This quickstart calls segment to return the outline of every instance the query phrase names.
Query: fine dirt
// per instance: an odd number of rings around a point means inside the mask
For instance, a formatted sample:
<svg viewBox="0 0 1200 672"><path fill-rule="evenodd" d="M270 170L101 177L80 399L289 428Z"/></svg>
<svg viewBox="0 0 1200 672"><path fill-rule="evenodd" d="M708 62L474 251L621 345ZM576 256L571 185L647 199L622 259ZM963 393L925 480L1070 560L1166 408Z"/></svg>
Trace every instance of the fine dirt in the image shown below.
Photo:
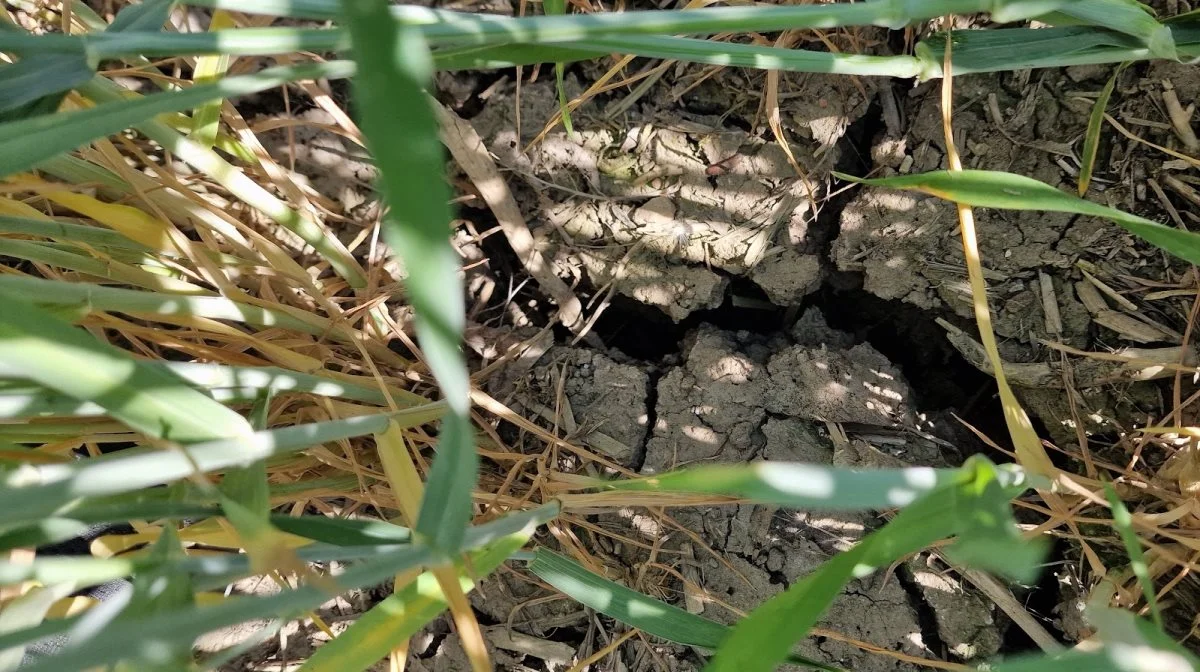
<svg viewBox="0 0 1200 672"><path fill-rule="evenodd" d="M972 352L975 331L955 210L936 198L875 188L843 189L829 171L879 175L917 173L946 167L938 84L814 75L782 75L781 116L796 166L771 135L760 107L763 74L679 66L634 99L627 89L601 95L575 112L573 135L558 126L537 137L558 106L552 77L544 70L517 89L510 74L439 76L439 98L478 131L512 191L540 251L598 319L582 345L563 327L541 332L541 346L488 379L488 391L512 408L628 469L648 475L695 463L788 460L857 467L957 464L977 451L1001 461L958 418L1005 442L993 384ZM975 218L1003 358L1050 373L1017 390L1044 436L1069 453L1078 451L1077 421L1098 452L1125 460L1114 431L1163 415L1162 386L1119 371L1082 382L1070 408L1053 341L1088 351L1179 346L1190 296L1161 290L1178 286L1185 268L1107 221L1061 213L978 210ZM711 618L730 623L884 522L881 517L744 505L649 512L637 509L587 516L592 529L576 530L611 578ZM995 605L934 556L921 554L845 589L800 652L846 669L866 672L919 669L904 656L972 663L1032 647ZM1082 134L1093 102L1113 69L1092 67L960 77L956 80L955 139L967 168L1013 171L1074 192ZM471 347L483 365L550 322L554 308L495 229L495 219L466 175L457 174L462 225L456 238L469 263ZM604 646L620 627L542 588L518 569L505 569L471 595L505 669L563 669L568 651L586 655ZM352 218L377 205L367 188L374 170L344 141L315 127L329 119L308 110L303 133L273 132L269 150L310 177L332 211ZM1182 193L1169 189L1163 199L1147 183L1168 184L1181 167L1108 129L1089 198L1162 221ZM1196 67L1157 64L1136 66L1122 73L1108 111L1148 141L1176 146L1158 94L1167 78L1185 102L1200 96ZM1065 642L1085 636L1070 568L1048 573L1042 587L1014 587L1036 618ZM706 653L636 637L600 667L606 670L699 669ZM468 669L449 625L439 620L414 647L414 669ZM594 63L568 69L567 97L575 97L605 72ZM857 50L888 51L885 32L858 33ZM502 437L519 447L524 435L502 425Z"/></svg>

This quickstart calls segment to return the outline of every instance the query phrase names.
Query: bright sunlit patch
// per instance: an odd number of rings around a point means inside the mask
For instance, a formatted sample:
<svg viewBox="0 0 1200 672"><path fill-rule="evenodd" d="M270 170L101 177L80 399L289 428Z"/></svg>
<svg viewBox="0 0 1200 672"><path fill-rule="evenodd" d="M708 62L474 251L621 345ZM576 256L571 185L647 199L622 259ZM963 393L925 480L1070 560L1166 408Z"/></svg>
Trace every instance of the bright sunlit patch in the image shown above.
<svg viewBox="0 0 1200 672"><path fill-rule="evenodd" d="M910 504L918 498L921 493L917 491L900 487L890 488L887 492L887 500L896 506L905 506Z"/></svg>
<svg viewBox="0 0 1200 672"><path fill-rule="evenodd" d="M1109 651L1109 655L1116 664L1118 669L1130 672L1191 672L1193 668L1186 658L1174 652L1159 650L1146 646L1138 646L1115 642L1105 644Z"/></svg>
<svg viewBox="0 0 1200 672"><path fill-rule="evenodd" d="M759 477L765 484L782 492L817 499L827 499L835 493L835 480L829 470L807 465L793 464L774 464L769 466L760 464L755 466Z"/></svg>
<svg viewBox="0 0 1200 672"><path fill-rule="evenodd" d="M719 436L710 428L702 426L693 425L682 428L685 436L695 441L710 445L719 445Z"/></svg>

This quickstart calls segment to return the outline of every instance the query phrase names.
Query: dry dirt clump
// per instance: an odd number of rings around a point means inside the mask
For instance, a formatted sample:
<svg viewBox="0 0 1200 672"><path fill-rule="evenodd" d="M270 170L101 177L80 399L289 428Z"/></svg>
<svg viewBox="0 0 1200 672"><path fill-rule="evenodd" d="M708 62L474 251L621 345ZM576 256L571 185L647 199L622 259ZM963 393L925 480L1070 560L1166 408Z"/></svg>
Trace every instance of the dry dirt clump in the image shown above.
<svg viewBox="0 0 1200 672"><path fill-rule="evenodd" d="M1092 321L1072 285L1083 276L1074 266L1081 258L1101 263L1112 255L1133 255L1131 262L1147 249L1131 246L1128 234L1105 221L1063 213L1007 211L980 209L976 213L979 242L995 315L995 329L1000 336L1028 344L1039 338L1060 337L1081 348L1089 342ZM886 299L902 300L919 307L971 318L971 300L954 206L937 198L883 189L863 188L842 212L840 232L832 251L838 269L863 273L865 290ZM1072 143L1085 129L1091 104L1071 95L1060 75L1035 73L1029 82L1020 82L1010 75L978 75L956 78L957 99L964 101L956 111L954 121L965 168L1010 171L1068 189L1075 187L1068 170L1073 152ZM939 88L928 85L911 90L908 107L912 122L904 136L880 138L873 154L877 166L893 172L914 173L943 169L945 150L938 104ZM1048 332L1038 280L1038 271L1051 275L1061 318L1061 333ZM1158 259L1145 259L1140 262L1162 271Z"/></svg>
<svg viewBox="0 0 1200 672"><path fill-rule="evenodd" d="M652 409L617 400L622 390L645 383L635 369L589 349L552 348L532 370L515 396L529 407L551 408L558 393L559 418L568 407L581 428L591 421L598 431L616 432L622 427L644 439L634 452L643 475L689 465L756 460L798 461L863 468L947 464L958 457L942 443L919 428L910 388L900 371L873 348L827 326L819 312L810 308L790 334L762 335L703 327L687 336L679 362L654 372ZM590 550L614 579L708 617L729 623L802 577L882 523L877 514L845 514L749 505L673 509L660 516L633 510L596 514L590 523L614 536L588 534ZM893 571L850 584L823 619L819 631L802 646L802 654L845 668L868 672L918 669L902 656L979 661L998 652L1005 623L986 599L942 575L946 568L924 554ZM511 576L483 585L480 607L499 619L520 601L498 596L511 593L530 601L531 612L514 620L533 624L571 617L566 604L536 601L539 590ZM694 652L667 646L662 654L680 670L700 667ZM604 380L616 381L611 405L594 388ZM651 418L651 428L635 420Z"/></svg>
<svg viewBox="0 0 1200 672"><path fill-rule="evenodd" d="M510 89L492 92L487 107L471 121L500 163L510 170L522 209L564 278L586 282L600 294L615 292L656 307L678 322L697 310L715 308L723 302L730 277L749 277L776 305L797 305L820 286L822 278L821 243L812 230L824 178L841 151L836 145L848 126L868 109L865 93L835 78L811 77L788 85L817 87L820 95L799 97L784 124L795 137L809 138L793 147L795 167L781 147L710 117L646 103L638 114L629 113L620 131L605 123L578 122L572 136L557 128L540 141L528 146L533 129L525 128L519 138ZM541 83L521 88L522 118L542 121L553 114L556 100L551 86ZM687 104L699 109L716 108L703 100L709 88L690 92Z"/></svg>
<svg viewBox="0 0 1200 672"><path fill-rule="evenodd" d="M644 368L620 363L601 353L581 348L554 347L543 356L526 380L526 384L515 396L515 403L552 422L556 417L568 439L575 440L620 464L631 465L641 457L648 426L647 408L649 375Z"/></svg>
<svg viewBox="0 0 1200 672"><path fill-rule="evenodd" d="M1154 293L1183 275L1164 254L1108 221L1064 213L976 209L977 231L995 326L1004 359L1015 364L1057 362L1061 357L1041 344L1048 341L1092 351L1124 347L1166 348L1182 342L1181 306ZM1109 68L1081 67L1064 70L956 77L955 139L966 168L1005 171L1032 177L1074 194L1076 189L1081 141L1097 91L1112 72ZM838 270L862 274L863 289L884 299L904 301L956 322L972 333L972 307L954 206L937 198L884 189L864 188L844 208L831 254ZM875 168L885 174L925 172L944 168L945 147L936 85L919 85L910 90L903 104L910 122L903 133L890 132L878 138L871 153ZM1149 175L1171 173L1158 156L1112 132L1107 134L1088 199L1163 220L1163 201L1146 185ZM1078 381L1077 413L1088 432L1129 425L1162 407L1156 387L1107 378ZM1059 383L1029 385L1022 379L1014 380L1025 402L1045 423L1056 444L1076 443L1071 410ZM1147 109L1147 80L1128 75L1119 85L1110 111L1120 118L1160 117ZM951 340L972 363L980 361L959 341ZM1191 90L1193 78L1174 73L1184 90Z"/></svg>

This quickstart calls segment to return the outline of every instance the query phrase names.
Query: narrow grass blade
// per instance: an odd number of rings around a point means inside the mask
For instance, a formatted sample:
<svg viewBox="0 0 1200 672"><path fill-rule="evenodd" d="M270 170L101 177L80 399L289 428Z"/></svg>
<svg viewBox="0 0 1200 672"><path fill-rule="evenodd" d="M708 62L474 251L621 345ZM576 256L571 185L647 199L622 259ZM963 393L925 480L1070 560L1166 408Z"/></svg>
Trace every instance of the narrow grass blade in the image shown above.
<svg viewBox="0 0 1200 672"><path fill-rule="evenodd" d="M647 11L599 12L581 15L514 18L454 12L409 5L392 6L391 15L403 24L425 27L431 44L439 44L443 41L476 44L519 41L564 42L601 35L704 34L723 32L766 32L794 29L866 25L900 28L911 22L952 14L991 12L996 21L1009 22L1045 14L1068 0L874 0L869 2L803 5L705 8L686 12ZM326 20L338 18L340 9L337 0L261 0L252 4L230 0L191 0L186 4L289 17Z"/></svg>
<svg viewBox="0 0 1200 672"><path fill-rule="evenodd" d="M835 173L839 178L868 185L918 191L971 206L1005 209L1054 211L1067 212L1110 219L1135 235L1193 264L1200 264L1200 235L1166 226L1116 209L1081 199L1039 181L1014 174L994 171L964 170L955 172L941 171L879 179L863 179Z"/></svg>
<svg viewBox="0 0 1200 672"><path fill-rule="evenodd" d="M208 101L260 92L291 81L324 77L337 78L348 76L351 71L346 63L335 62L269 68L257 73L226 78L215 83L197 86L184 90L155 94L137 99L99 105L92 108L0 124L0 143L7 149L0 157L0 177L28 169L47 159L161 114L187 109Z"/></svg>
<svg viewBox="0 0 1200 672"><path fill-rule="evenodd" d="M148 248L133 241L116 231L95 226L79 224L48 218L44 220L4 215L0 215L0 233L11 233L50 238L63 241L101 247L120 248L148 252Z"/></svg>
<svg viewBox="0 0 1200 672"><path fill-rule="evenodd" d="M90 310L121 312L151 319L155 316L195 316L243 323L261 327L277 327L294 330L316 336L337 335L335 327L326 319L284 306L276 308L264 308L251 304L235 302L224 297L179 296L122 288L49 280L41 278L1 275L0 280L0 294L18 300L28 300L32 297L37 305L45 307L82 307Z"/></svg>
<svg viewBox="0 0 1200 672"><path fill-rule="evenodd" d="M196 387L203 388L209 397L224 404L252 402L262 390L270 390L276 393L301 393L352 400L382 406L386 404L386 398L380 389L308 374L298 373L275 367L238 367L196 362L162 362L157 363ZM44 416L67 416L84 417L108 414L104 408L92 402L82 402L72 397L27 381L21 370L0 362L0 418L7 419ZM411 393L404 394L402 390L392 390L393 398L403 407L427 403L425 399Z"/></svg>
<svg viewBox="0 0 1200 672"><path fill-rule="evenodd" d="M196 108L192 116L192 128L189 138L205 147L212 147L216 141L219 127L222 100L215 100L206 103ZM213 81L225 75L231 62L231 57L228 53L197 58L193 73L193 83L200 84ZM211 15L209 32L237 27L233 17L228 11L218 10Z"/></svg>
<svg viewBox="0 0 1200 672"><path fill-rule="evenodd" d="M77 505L73 511L62 513L65 517L41 519L27 526L10 529L0 534L0 551L23 547L33 547L61 542L83 533L93 525L126 522L132 520L169 520L192 519L196 521L222 514L217 506L202 504L189 504L167 501L133 502L124 506L113 506L102 500L88 499ZM284 532L325 544L340 546L371 546L410 543L412 535L408 528L377 520L332 518L327 516L292 516L272 513L268 520L275 527Z"/></svg>
<svg viewBox="0 0 1200 672"><path fill-rule="evenodd" d="M361 672L387 656L397 645L411 637L448 607L448 603L436 577L430 572L425 572L403 589L383 600L361 615L341 634L315 651L301 667L299 672ZM502 562L526 543L530 535L522 531L494 542L489 548L469 555L471 572L477 577L483 577L494 571ZM459 585L464 593L468 593L476 586L472 575L464 571L460 573Z"/></svg>
<svg viewBox="0 0 1200 672"><path fill-rule="evenodd" d="M970 544L973 525L989 517L996 518L1006 525L1014 525L1006 498L1025 487L1019 473L1002 471L981 458L973 458L966 468L975 476L966 482L949 484L925 496L903 510L884 527L870 534L851 549L835 556L809 575L766 602L737 624L706 669L710 672L770 671L785 659L794 643L804 637L848 581L870 573L946 537L962 535L958 544ZM992 555L988 569L1010 570L1025 574L1032 568L1009 564L1012 558ZM1020 559L1028 563L1028 555Z"/></svg>
<svg viewBox="0 0 1200 672"><path fill-rule="evenodd" d="M174 450L130 449L83 461L64 464L29 465L18 471L0 474L0 508L6 511L6 522L15 523L34 520L51 514L78 498L123 493L170 482L198 472L207 473L301 450L321 443L379 432L392 420L403 426L416 426L437 420L445 410L445 404L438 402L393 413L365 416L286 427L253 433L243 437L198 443Z"/></svg>
<svg viewBox="0 0 1200 672"><path fill-rule="evenodd" d="M717 649L731 631L730 627L693 614L620 585L592 572L570 559L543 548L538 548L529 567L530 571L562 593L586 606L648 634L681 644L712 650ZM787 661L818 670L837 670L832 667L797 656L790 656Z"/></svg>
<svg viewBox="0 0 1200 672"><path fill-rule="evenodd" d="M1082 198L1089 188L1099 146L1105 112L1116 82L1125 67L1121 65L1110 77L1093 106L1085 133L1080 160L1080 171L1078 181L1078 193Z"/></svg>
<svg viewBox="0 0 1200 672"><path fill-rule="evenodd" d="M39 242L16 240L4 240L4 251L7 256L63 268L87 275L118 282L140 288L172 294L213 295L213 292L185 281L155 273L112 259L102 259L92 255L80 254L51 245Z"/></svg>
<svg viewBox="0 0 1200 672"><path fill-rule="evenodd" d="M659 601L603 578L571 560L544 548L538 548L529 567L530 571L555 588L582 604L647 633L677 643L715 650L730 632L729 627L693 614L674 606Z"/></svg>
<svg viewBox="0 0 1200 672"><path fill-rule="evenodd" d="M52 112L58 107L66 92L89 80L96 73L81 50L78 54L60 54L30 55L12 64L0 64L0 121L10 121L26 117L35 116L34 112Z"/></svg>
<svg viewBox="0 0 1200 672"><path fill-rule="evenodd" d="M509 65L580 60L615 53L748 68L874 76L934 78L942 76L943 35L936 34L917 44L916 56L876 56L787 49L693 38L603 30L576 37L541 41L532 37L523 42L497 36L480 40L477 33L468 33L471 39L461 39L463 20L455 16L450 38L445 33L448 23L415 27L433 43L441 44L434 52L437 69L498 68ZM336 29L261 28L207 33L134 33L115 36L16 35L0 33L0 49L22 53L72 53L83 47L95 58L114 58L139 54L167 56L227 54L249 56L308 51L346 51L346 34ZM1019 28L960 31L955 36L954 74L1146 60L1154 57L1149 48L1136 37L1089 26L1070 26L1040 29ZM1200 29L1185 21L1168 25L1180 59L1200 57ZM565 17L533 17L571 19L588 14ZM856 8L866 3L845 4Z"/></svg>
<svg viewBox="0 0 1200 672"><path fill-rule="evenodd" d="M174 0L144 0L143 2L128 4L121 9L107 28L107 32L111 33L145 31L155 31L161 29L169 17L172 10L177 4Z"/></svg>
<svg viewBox="0 0 1200 672"><path fill-rule="evenodd" d="M1170 28L1156 20L1150 8L1135 0L1077 0L1063 5L1054 13L1041 19L1047 23L1058 25L1075 23L1099 27L1134 36L1144 43L1155 58L1174 60L1177 56L1172 32Z"/></svg>
<svg viewBox="0 0 1200 672"><path fill-rule="evenodd" d="M1154 624L1161 630L1163 626L1163 621L1157 602L1155 585L1146 562L1139 537L1134 529L1132 516L1111 483L1105 482L1105 492L1112 511L1113 525L1118 531L1130 560L1130 566L1142 590Z"/></svg>
<svg viewBox="0 0 1200 672"><path fill-rule="evenodd" d="M1094 27L1068 26L1037 29L1020 28L954 31L952 35L953 70L955 75L1032 68L1141 60L1151 57L1142 42L1133 37ZM918 43L916 53L918 58L940 72L946 43L945 33L936 33Z"/></svg>
<svg viewBox="0 0 1200 672"><path fill-rule="evenodd" d="M173 54L203 56L207 55L258 56L304 51L345 51L348 46L345 31L334 28L307 29L276 27L217 31L210 33L181 33L158 31L105 32L80 35L65 35L56 33L33 35L21 32L0 32L0 51L22 54L63 54L83 52L93 59L104 60L121 58L134 60L144 57L161 57Z"/></svg>
<svg viewBox="0 0 1200 672"><path fill-rule="evenodd" d="M60 636L67 631L79 620L79 615L74 615L66 618L45 620L39 624L10 632L0 632L0 651L33 643L47 638Z"/></svg>
<svg viewBox="0 0 1200 672"><path fill-rule="evenodd" d="M604 485L605 489L720 494L761 502L801 508L815 508L844 511L876 510L908 505L923 495L950 484L960 482L971 476L965 469L938 469L918 467L894 470L851 470L815 464L767 462L757 462L745 465L717 465L691 468L646 478L612 482Z"/></svg>
<svg viewBox="0 0 1200 672"><path fill-rule="evenodd" d="M435 548L451 554L456 551L471 513L470 493L477 479L478 462L469 417L469 379L460 347L465 311L458 256L449 242L450 190L443 174L445 157L438 135L437 121L422 90L432 75L430 57L421 35L411 27L398 27L391 21L387 0L366 0L346 3L347 21L352 35L358 71L353 92L361 112L363 133L382 173L380 186L391 208L383 227L384 237L402 259L409 273L405 283L406 294L415 309L417 334L422 351L441 388L450 411L443 420L438 441L438 451L430 474L416 530Z"/></svg>
<svg viewBox="0 0 1200 672"><path fill-rule="evenodd" d="M0 362L21 372L26 378L80 400L94 402L130 426L151 436L179 442L191 442L250 435L250 427L244 418L193 388L167 369L149 361L136 360L126 353L79 330L26 303L0 296L0 314L8 316L0 325Z"/></svg>
<svg viewBox="0 0 1200 672"><path fill-rule="evenodd" d="M83 649L67 651L29 667L25 672L73 672L123 660L138 660L153 652L155 646L175 642L190 642L199 635L221 627L257 618L289 618L326 601L330 595L324 588L312 584L267 597L234 598L213 606L198 606L128 622L117 623ZM331 578L339 591L377 584L400 572L429 564L434 558L426 547L416 545L397 547L367 547L359 562L353 563L341 574ZM472 550L499 542L507 537L529 538L537 526L557 513L557 506L547 506L534 510L512 514L491 523L473 528L464 541L464 550ZM246 565L244 555L217 558L192 558L175 566L214 573L214 559L228 565ZM0 636L0 647L11 641L28 641L25 633L20 631Z"/></svg>
<svg viewBox="0 0 1200 672"><path fill-rule="evenodd" d="M35 547L59 542L85 533L89 528L88 524L76 520L65 518L45 518L26 526L7 529L0 535L0 552L23 547Z"/></svg>
<svg viewBox="0 0 1200 672"><path fill-rule="evenodd" d="M814 72L872 76L917 77L927 78L940 75L940 63L933 67L912 56L875 56L790 49L680 37L647 35L635 37L605 36L559 44L520 44L442 49L434 52L434 62L438 70L497 68L547 62L569 62L601 57L616 53L710 64L796 72Z"/></svg>
<svg viewBox="0 0 1200 672"><path fill-rule="evenodd" d="M569 138L574 136L573 125L567 103L567 98L564 83L565 64L560 61L555 63L556 86L559 103L559 108L563 125ZM566 14L566 0L545 0L542 5L547 16L560 16Z"/></svg>
<svg viewBox="0 0 1200 672"><path fill-rule="evenodd" d="M1179 651L1157 651L1149 648L1141 649L1130 647L1102 647L1098 649L1084 650L1076 648L1057 656L1019 656L997 663L991 668L997 672L1060 672L1066 670L1085 670L1089 672L1163 672L1194 672L1200 668L1190 664ZM1162 666L1147 667L1139 663L1138 659L1153 660L1155 664Z"/></svg>
<svg viewBox="0 0 1200 672"><path fill-rule="evenodd" d="M86 646L67 650L25 668L25 672L76 672L122 661L141 662L161 647L182 643L190 644L199 635L225 626L258 618L274 618L294 616L329 599L329 593L313 584L266 597L233 598L213 606L197 606L138 619L114 623L104 631L103 636L90 640ZM353 565L335 579L339 590L347 590L380 582L399 571L428 563L430 552L422 547L402 547L375 558Z"/></svg>

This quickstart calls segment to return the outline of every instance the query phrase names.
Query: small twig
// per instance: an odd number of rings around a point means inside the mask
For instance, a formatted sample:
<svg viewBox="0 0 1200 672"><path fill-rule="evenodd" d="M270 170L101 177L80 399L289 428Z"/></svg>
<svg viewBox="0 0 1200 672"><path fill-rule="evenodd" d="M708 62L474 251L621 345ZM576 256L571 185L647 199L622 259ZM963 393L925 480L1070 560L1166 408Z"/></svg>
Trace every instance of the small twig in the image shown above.
<svg viewBox="0 0 1200 672"><path fill-rule="evenodd" d="M1191 153L1200 149L1200 142L1190 124L1190 115L1180 103L1172 84L1169 80L1164 80L1162 97L1175 133Z"/></svg>
<svg viewBox="0 0 1200 672"><path fill-rule="evenodd" d="M527 272L558 305L558 320L570 329L577 330L582 327L582 305L568 285L554 273L548 259L539 250L520 209L478 134L472 126L440 103L433 102L440 123L442 139L458 164L472 181L494 214L508 241Z"/></svg>

